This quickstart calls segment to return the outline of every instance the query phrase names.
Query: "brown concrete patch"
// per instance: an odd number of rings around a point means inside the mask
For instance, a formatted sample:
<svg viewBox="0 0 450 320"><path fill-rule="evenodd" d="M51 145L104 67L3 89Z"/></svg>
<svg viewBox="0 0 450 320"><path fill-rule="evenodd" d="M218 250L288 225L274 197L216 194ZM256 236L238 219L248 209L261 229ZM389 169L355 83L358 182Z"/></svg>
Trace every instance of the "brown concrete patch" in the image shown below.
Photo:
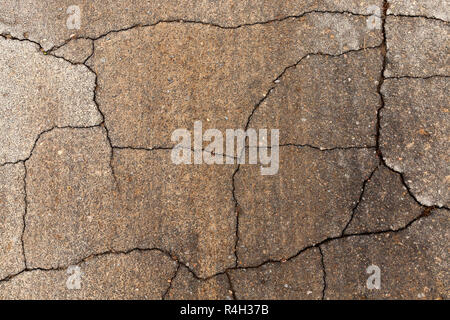
<svg viewBox="0 0 450 320"><path fill-rule="evenodd" d="M26 162L27 170L26 178L28 207L26 218L26 227L24 235L24 243L28 267L55 268L75 263L92 254L106 251L110 249L115 237L114 228L119 228L113 208L113 194L114 186L111 169L109 165L110 151L104 129L98 127L89 129L56 129L42 136L37 145L30 160Z"/></svg>
<svg viewBox="0 0 450 320"><path fill-rule="evenodd" d="M159 247L169 251L188 265L201 277L207 277L233 266L235 262L234 249L236 216L232 192L232 175L237 166L231 165L173 165L170 158L171 150L144 151L140 150L115 150L113 163L121 196L118 200L120 210L117 210L118 217L115 223L120 226L114 240L114 246L120 249L135 247Z"/></svg>
<svg viewBox="0 0 450 320"><path fill-rule="evenodd" d="M377 90L382 66L382 57L379 49L372 49L358 52L354 52L335 57L319 55L310 56L304 59L294 68L287 70L271 94L259 107L251 119L249 128L280 128L280 144L311 145L324 148L363 146L374 146L376 142L376 131L377 111L381 104Z"/></svg>
<svg viewBox="0 0 450 320"><path fill-rule="evenodd" d="M163 23L153 27L137 28L125 32L115 33L96 41L96 52L88 62L98 75L99 88L97 97L101 108L105 114L112 141L115 146L147 147L172 146L171 133L178 128L192 129L194 120L202 120L204 129L215 128L223 131L227 128L244 128L255 106L267 93L276 78L289 66L294 64L308 53L320 52L335 54L381 43L381 30L367 30L365 17L336 14L314 14L298 19L291 19L281 22L231 30L197 24L181 23Z"/></svg>

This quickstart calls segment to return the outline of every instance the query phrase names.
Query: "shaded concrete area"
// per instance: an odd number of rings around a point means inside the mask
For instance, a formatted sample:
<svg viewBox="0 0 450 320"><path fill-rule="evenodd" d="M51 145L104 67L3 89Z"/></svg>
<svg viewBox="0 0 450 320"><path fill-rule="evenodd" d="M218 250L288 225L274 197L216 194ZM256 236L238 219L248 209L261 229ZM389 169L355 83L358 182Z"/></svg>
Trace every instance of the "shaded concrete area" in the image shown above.
<svg viewBox="0 0 450 320"><path fill-rule="evenodd" d="M397 233L388 233L371 236L349 237L328 243L323 246L327 285L325 298L330 299L449 299L449 293L449 214L448 210L438 210L431 213L431 215L413 223L410 227ZM381 270L381 288L377 290L368 290L365 282L368 278L366 268L372 265L377 265Z"/></svg>
<svg viewBox="0 0 450 320"><path fill-rule="evenodd" d="M75 9L69 0L33 1L1 1L0 6L0 228L0 299L421 299L449 299L449 192L448 1L363 0L283 1L270 0L126 1L80 1ZM234 164L174 164L173 151L192 151L192 156L211 156L206 143L174 150L173 131L184 127L191 131L195 120L202 121L203 129L280 129L280 147L266 148L269 141L260 141L256 147L248 144L245 151L279 152L278 170L272 175L261 175L260 164L239 163L229 150L215 155ZM380 271L380 284L374 286L372 270ZM80 29L69 28L80 15Z"/></svg>

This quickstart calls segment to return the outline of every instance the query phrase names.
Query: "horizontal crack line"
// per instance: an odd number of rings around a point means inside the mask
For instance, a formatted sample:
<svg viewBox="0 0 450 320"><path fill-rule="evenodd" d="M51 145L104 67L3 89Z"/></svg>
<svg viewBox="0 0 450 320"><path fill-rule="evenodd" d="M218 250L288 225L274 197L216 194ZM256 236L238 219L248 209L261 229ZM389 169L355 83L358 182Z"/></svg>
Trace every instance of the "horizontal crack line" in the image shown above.
<svg viewBox="0 0 450 320"><path fill-rule="evenodd" d="M449 78L450 76L437 74L438 75L420 76L412 76L408 75L398 76L385 76L384 78L385 80L394 79L423 79L442 78Z"/></svg>
<svg viewBox="0 0 450 320"><path fill-rule="evenodd" d="M288 15L281 18L271 19L264 21L259 21L251 23L246 23L234 26L227 26L216 23L198 20L180 19L159 20L155 22L147 24L141 23L118 29L113 29L95 37L83 36L75 38L66 39L61 45L54 46L47 52L51 52L59 49L74 39L83 39L95 41L103 38L113 33L118 33L128 31L137 28L142 28L153 27L162 24L178 23L197 24L214 27L227 30L234 30L246 27L269 24L278 22L282 22L291 19L299 19L308 15L317 14L324 14L347 15L362 17L369 17L374 14L369 13L365 14L348 11L319 10L310 10L297 15Z"/></svg>
<svg viewBox="0 0 450 320"><path fill-rule="evenodd" d="M178 258L177 255L167 250L155 247L149 248L144 248L138 247L122 251L114 250L110 250L99 253L92 254L68 265L51 268L33 267L35 268L25 268L19 272L8 276L0 280L0 283L10 281L24 272L41 271L59 271L66 270L71 265L78 265L95 258L107 255L113 255L128 254L137 251L145 252L156 251L164 254L174 261L180 264L190 271L194 278L198 280L205 281L213 278L219 275L223 275L230 271L246 269L256 269L270 263L283 263L294 259L306 251L315 248L317 248L324 244L342 239L353 237L359 237L402 232L424 217L428 217L436 207L425 207L425 208L422 214L412 220L403 227L396 230L385 230L373 232L365 232L341 235L334 237L327 238L317 243L304 247L292 256L279 260L269 259L259 264L244 266L237 266L225 269L225 270L206 277L199 277L192 268Z"/></svg>
<svg viewBox="0 0 450 320"><path fill-rule="evenodd" d="M432 20L442 22L447 24L450 22L443 19L431 16L421 15L416 15L398 14L387 14L387 17L391 17L410 18L416 18Z"/></svg>

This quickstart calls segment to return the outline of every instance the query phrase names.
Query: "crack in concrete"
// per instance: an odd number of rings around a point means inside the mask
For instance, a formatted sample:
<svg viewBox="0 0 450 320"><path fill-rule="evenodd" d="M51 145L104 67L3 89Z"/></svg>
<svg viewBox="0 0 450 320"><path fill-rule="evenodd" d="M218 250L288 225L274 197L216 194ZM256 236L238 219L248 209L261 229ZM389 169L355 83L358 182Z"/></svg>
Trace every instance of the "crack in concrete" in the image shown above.
<svg viewBox="0 0 450 320"><path fill-rule="evenodd" d="M344 150L348 150L357 149L355 150L362 149L375 149L376 151L376 146L356 146L340 147L324 148L322 147L309 144L282 144L278 147L289 147L306 148L310 148L316 150L325 152L328 151ZM269 149L272 147L268 146L267 148Z"/></svg>
<svg viewBox="0 0 450 320"><path fill-rule="evenodd" d="M62 44L53 46L48 52L52 52L61 48L74 39L83 39L95 41L103 38L113 33L118 33L128 31L137 28L153 27L162 24L178 23L197 24L228 30L234 30L258 25L262 25L280 22L290 19L297 19L314 14L331 14L348 15L362 17L369 17L373 15L370 13L365 14L350 12L352 11L315 10L310 10L297 15L288 15L281 18L272 19L264 21L260 21L251 23L246 23L235 26L225 26L220 24L198 20L179 19L159 20L153 23L145 24L141 23L118 29L110 30L96 37L83 36L64 40Z"/></svg>
<svg viewBox="0 0 450 320"><path fill-rule="evenodd" d="M333 241L349 237L364 236L371 236L380 234L401 232L423 218L429 216L436 207L425 206L418 201L406 183L403 174L391 168L385 162L380 147L380 134L381 112L385 105L384 98L381 89L385 79L414 78L409 76L399 77L384 77L387 59L386 35L385 24L387 16L413 17L437 20L447 23L449 22L436 18L431 18L423 16L387 15L387 1L385 0L383 10L382 23L383 43L378 46L347 51L338 55L333 55L322 53L311 53L304 56L296 63L287 67L283 71L274 81L275 85L270 88L262 99L256 104L248 118L245 127L247 131L253 116L259 107L267 98L276 87L276 81L280 79L288 69L296 67L301 61L309 56L314 55L339 56L350 52L376 48L382 48L383 64L378 87L378 91L381 101L381 105L377 113L377 125L376 146L339 147L324 149L316 146L287 144L281 146L309 147L323 151L342 149L367 148L376 149L381 165L400 175L402 182L409 194L423 209L423 213L398 230L384 230L351 234L345 234L363 197L368 182L379 167L378 165L368 178L364 181L358 202L353 208L351 217L339 236L331 237L301 249L293 256L280 260L268 260L253 266L239 266L237 251L239 240L239 216L240 206L235 194L235 176L239 172L240 164L232 175L232 190L236 213L236 235L235 250L236 262L235 267L226 269L211 276L204 278L199 277L192 269L168 251L158 248L135 248L125 251L117 251L111 250L100 253L93 254L80 260L76 265L97 257L110 254L126 254L136 251L159 251L178 263L176 270L163 297L164 300L172 287L172 283L183 265L197 280L204 281L208 280L219 275L225 274L229 283L233 298L237 299L229 271L240 269L258 268L269 263L282 263L293 259L309 249L318 248L321 255L323 274L323 286L322 299L325 299L327 285L326 280L326 268L321 245ZM314 10L297 16L289 16L279 19L240 25L235 27L229 27L198 21L173 20L167 21L160 21L147 25L137 25L122 29L110 31L96 38L84 38L92 40L92 52L83 63L74 63L62 57L57 57L77 65L82 64L95 74L94 102L103 119L99 125L82 127L68 126L61 127L57 126L41 132L36 139L28 157L17 161L0 164L0 167L12 164L23 163L25 170L24 179L24 191L25 211L23 217L24 224L21 239L25 268L19 272L8 276L0 281L4 282L9 281L23 273L39 270L44 271L66 270L67 266L47 269L43 268L28 268L27 263L23 238L26 228L26 217L28 204L26 183L27 173L26 162L31 158L39 140L43 135L57 129L85 129L97 127L101 127L105 129L107 139L111 149L110 164L114 179L116 180L113 164L114 149L126 149L151 151L173 149L165 147L143 148L113 146L110 138L109 131L105 124L105 117L96 99L96 94L98 86L98 75L86 63L95 54L95 41L113 33L125 31L139 27L150 27L162 23L194 23L207 25L225 29L236 29L248 26L278 22L293 18L300 18L308 14L317 13L348 14L360 16L367 16L348 12L318 11ZM28 41L38 46L43 53L47 54L38 42L27 39L20 39L1 34L2 38L20 41ZM48 53L60 48L71 40L71 39L60 46L51 48ZM434 77L449 77L445 75L433 75L422 79Z"/></svg>
<svg viewBox="0 0 450 320"><path fill-rule="evenodd" d="M239 159L239 157L237 156L233 156L226 154L219 153L215 153L211 151L207 151L206 148L198 149L192 148L194 147L189 148L181 146L158 146L147 148L148 147L143 147L121 146L112 146L113 150L117 149L118 150L125 150L146 151L150 152L154 151L158 151L177 150L177 149L184 150L190 150L193 152L206 152L212 155L216 155L232 159Z"/></svg>
<svg viewBox="0 0 450 320"><path fill-rule="evenodd" d="M327 276L326 271L324 260L324 255L321 246L318 246L319 252L321 256L321 261L323 276L323 287L321 300L325 300L326 291L327 287L326 276Z"/></svg>
<svg viewBox="0 0 450 320"><path fill-rule="evenodd" d="M450 76L446 75L441 75L437 74L439 75L422 76L424 77L414 76L405 75L403 76L394 76L384 77L385 81L387 79L397 79L395 80L404 79L422 79L424 80L436 78L449 78Z"/></svg>
<svg viewBox="0 0 450 320"><path fill-rule="evenodd" d="M343 236L350 225L354 218L356 212L360 204L363 200L363 199L366 189L368 183L372 178L374 174L375 174L379 167L377 166L371 173L368 178L364 180L359 198L357 202L353 208L352 211L350 218L344 228L341 233Z"/></svg>
<svg viewBox="0 0 450 320"><path fill-rule="evenodd" d="M20 240L21 240L22 254L25 268L27 268L28 267L25 248L24 237L25 232L26 228L26 218L28 211L28 202L27 185L26 181L27 175L27 167L24 160L23 164L24 170L23 182L24 198L24 210L22 218L23 222L23 227Z"/></svg>
<svg viewBox="0 0 450 320"><path fill-rule="evenodd" d="M181 266L179 262L177 262L177 267L172 277L168 280L169 284L168 288L167 289L164 293L162 297L162 300L166 300L167 296L169 293L172 287L173 282L179 273Z"/></svg>
<svg viewBox="0 0 450 320"><path fill-rule="evenodd" d="M102 110L101 111L100 105L97 100L97 92L99 84L98 83L98 76L96 72L88 65L87 66L87 62L95 53L95 44L92 40L92 52L90 56L84 61L83 65L95 75L95 85L93 95L93 101L96 106L97 110L100 114L102 118L102 122L100 124L105 130L108 143L110 147L110 167L113 177L116 186L118 186L117 181L117 179L113 165L114 151L114 150L108 127L106 125L106 117Z"/></svg>
<svg viewBox="0 0 450 320"><path fill-rule="evenodd" d="M416 77L410 76L390 77L390 78L383 76L386 70L387 64L387 53L388 49L387 45L386 26L387 11L389 7L389 4L387 0L384 0L383 8L382 21L382 26L383 42L381 46L382 47L383 61L383 66L381 71L380 76L378 87L378 93L381 101L381 105L377 112L377 123L376 146L377 154L380 160L380 164L384 166L393 172L399 174L401 178L402 183L407 190L409 195L413 198L416 203L425 208L435 208L433 207L427 206L420 202L410 189L402 172L397 171L389 166L386 162L382 153L380 145L381 129L381 122L382 120L381 113L385 106L385 100L384 96L382 92L382 87L386 79L397 79L406 78L417 79L415 78L426 79L436 77L446 77L448 76L434 75L427 77ZM443 208L448 209L445 205Z"/></svg>
<svg viewBox="0 0 450 320"><path fill-rule="evenodd" d="M233 300L238 300L236 296L236 290L234 288L231 278L231 276L230 276L228 271L225 271L225 274L229 284L229 290L232 296Z"/></svg>
<svg viewBox="0 0 450 320"><path fill-rule="evenodd" d="M386 14L386 17L391 17L410 18L420 18L430 20L439 21L447 24L450 22L433 16L419 15L413 15L399 14L395 14L389 13L391 14Z"/></svg>

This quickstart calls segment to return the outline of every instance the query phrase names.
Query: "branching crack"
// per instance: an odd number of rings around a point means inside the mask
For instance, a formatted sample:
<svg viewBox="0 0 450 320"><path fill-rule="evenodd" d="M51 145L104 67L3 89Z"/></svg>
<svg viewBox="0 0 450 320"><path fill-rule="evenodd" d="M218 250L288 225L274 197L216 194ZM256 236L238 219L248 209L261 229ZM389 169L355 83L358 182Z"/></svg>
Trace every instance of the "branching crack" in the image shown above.
<svg viewBox="0 0 450 320"><path fill-rule="evenodd" d="M350 225L354 218L356 212L360 204L363 200L363 199L367 185L370 181L378 169L378 165L371 173L367 179L365 179L362 186L360 195L358 200L354 207L353 207L351 216L349 220L345 226L341 234L343 236Z"/></svg>

